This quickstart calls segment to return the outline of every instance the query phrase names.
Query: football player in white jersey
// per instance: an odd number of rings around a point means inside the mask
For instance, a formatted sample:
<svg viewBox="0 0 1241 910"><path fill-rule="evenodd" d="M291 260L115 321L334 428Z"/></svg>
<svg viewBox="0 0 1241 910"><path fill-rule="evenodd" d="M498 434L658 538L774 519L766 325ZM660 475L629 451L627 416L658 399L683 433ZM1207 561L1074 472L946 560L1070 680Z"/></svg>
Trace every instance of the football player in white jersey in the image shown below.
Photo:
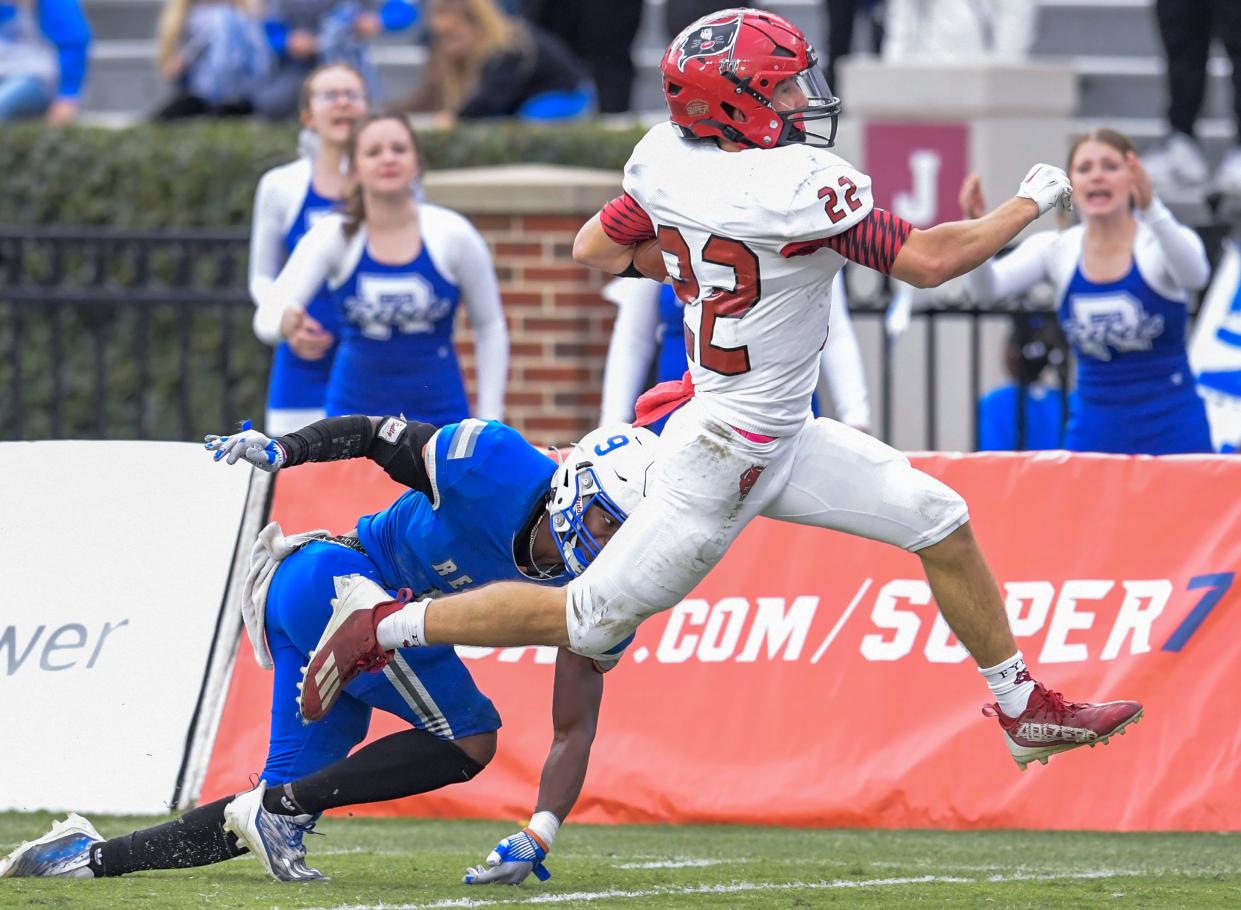
<svg viewBox="0 0 1241 910"><path fill-rule="evenodd" d="M633 274L638 246L656 237L684 310L691 375L653 411L639 404L639 424L680 403L664 430L646 500L566 594L521 583L501 583L460 595L410 605L372 626L356 616L391 598L379 587L362 583L342 598L305 676L303 714L314 715L318 674L329 661L346 668L372 659L360 638L370 639L375 653L417 642L475 645L561 645L587 656L602 654L630 636L644 618L678 604L705 576L756 514L841 531L899 546L919 555L940 611L979 665L995 699L983 712L998 718L1011 755L1020 767L1065 750L1104 741L1142 715L1138 702L1073 703L1034 681L1010 630L1001 595L971 531L963 498L884 443L832 420L811 418L810 402L826 332L832 280L847 258L919 287L934 286L979 266L1043 213L1068 202L1072 189L1063 170L1043 163L1030 168L1015 197L979 219L920 230L872 204L870 179L831 152L840 104L823 82L813 51L801 31L779 16L751 9L729 9L701 18L675 38L660 64L671 121L654 126L636 147L625 169L624 193L583 226L573 247L576 260L615 274Z"/></svg>

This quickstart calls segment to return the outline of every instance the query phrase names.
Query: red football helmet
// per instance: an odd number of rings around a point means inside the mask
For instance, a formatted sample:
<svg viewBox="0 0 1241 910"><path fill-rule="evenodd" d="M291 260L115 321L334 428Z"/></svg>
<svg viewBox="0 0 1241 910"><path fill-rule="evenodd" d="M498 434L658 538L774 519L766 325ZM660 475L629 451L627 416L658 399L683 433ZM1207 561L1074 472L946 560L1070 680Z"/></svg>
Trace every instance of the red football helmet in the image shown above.
<svg viewBox="0 0 1241 910"><path fill-rule="evenodd" d="M671 120L686 136L719 137L747 147L768 148L799 142L827 148L833 146L841 103L833 96L818 68L815 52L802 31L780 16L759 10L739 8L722 10L703 17L686 28L671 43L660 64ZM812 129L811 122L826 119L831 124Z"/></svg>

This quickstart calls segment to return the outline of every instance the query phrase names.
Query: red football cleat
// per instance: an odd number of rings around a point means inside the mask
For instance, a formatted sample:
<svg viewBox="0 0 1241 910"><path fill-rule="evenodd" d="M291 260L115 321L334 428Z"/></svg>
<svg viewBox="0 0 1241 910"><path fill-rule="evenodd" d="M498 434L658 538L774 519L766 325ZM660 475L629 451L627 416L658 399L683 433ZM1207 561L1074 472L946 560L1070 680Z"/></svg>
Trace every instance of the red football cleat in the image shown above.
<svg viewBox="0 0 1241 910"><path fill-rule="evenodd" d="M1004 737L1013 758L1023 772L1028 763L1037 760L1045 765L1051 755L1083 746L1094 747L1098 743L1106 744L1111 736L1124 733L1124 728L1140 719L1143 714L1142 704L1132 701L1117 701L1098 704L1084 703L1067 703L1061 695L1037 683L1024 712L1017 717L1011 718L1002 713L997 704L984 705L983 715L996 717L1004 731Z"/></svg>
<svg viewBox="0 0 1241 910"><path fill-rule="evenodd" d="M413 595L409 589L402 589L393 600L386 590L368 578L356 574L335 578L337 597L331 600L333 612L315 649L310 652L307 666L303 668L298 703L305 722L319 721L328 712L347 684L361 672L378 671L386 665L394 652L379 649L375 628L382 619L405 606Z"/></svg>

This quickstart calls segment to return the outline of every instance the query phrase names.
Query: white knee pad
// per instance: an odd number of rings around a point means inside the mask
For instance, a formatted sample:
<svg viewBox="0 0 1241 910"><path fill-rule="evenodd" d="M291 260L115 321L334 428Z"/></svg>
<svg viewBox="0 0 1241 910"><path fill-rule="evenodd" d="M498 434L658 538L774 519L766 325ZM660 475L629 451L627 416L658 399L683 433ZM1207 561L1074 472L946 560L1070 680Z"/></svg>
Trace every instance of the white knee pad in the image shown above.
<svg viewBox="0 0 1241 910"><path fill-rule="evenodd" d="M969 520L968 507L962 496L941 481L913 467L906 461L902 469L893 465L893 470L903 470L904 475L899 482L906 485L909 505L919 518L921 527L916 529L917 536L904 548L913 553L939 542Z"/></svg>
<svg viewBox="0 0 1241 910"><path fill-rule="evenodd" d="M574 579L567 585L566 616L570 650L580 655L597 660L606 659L610 651L634 633L644 616L639 613L633 600L624 596L622 592L614 590L607 580L595 577L596 584L591 583L591 572Z"/></svg>

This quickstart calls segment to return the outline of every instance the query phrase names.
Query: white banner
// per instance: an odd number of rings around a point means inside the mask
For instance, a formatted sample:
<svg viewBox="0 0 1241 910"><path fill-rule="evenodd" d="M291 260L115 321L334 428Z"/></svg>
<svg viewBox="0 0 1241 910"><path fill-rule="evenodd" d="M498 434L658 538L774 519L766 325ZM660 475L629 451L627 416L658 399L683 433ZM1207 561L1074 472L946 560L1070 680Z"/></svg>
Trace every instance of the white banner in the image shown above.
<svg viewBox="0 0 1241 910"><path fill-rule="evenodd" d="M62 441L0 444L0 736L0 809L135 813L167 811L187 760L187 750L208 676L213 641L236 633L236 605L223 612L246 506L251 471L214 465L199 445L184 443ZM202 721L214 731L214 718Z"/></svg>
<svg viewBox="0 0 1241 910"><path fill-rule="evenodd" d="M1189 349L1190 360L1198 382L1198 390L1206 403L1213 443L1217 451L1234 452L1241 448L1241 256L1235 239L1230 238L1224 242L1222 255L1211 284L1203 300Z"/></svg>

